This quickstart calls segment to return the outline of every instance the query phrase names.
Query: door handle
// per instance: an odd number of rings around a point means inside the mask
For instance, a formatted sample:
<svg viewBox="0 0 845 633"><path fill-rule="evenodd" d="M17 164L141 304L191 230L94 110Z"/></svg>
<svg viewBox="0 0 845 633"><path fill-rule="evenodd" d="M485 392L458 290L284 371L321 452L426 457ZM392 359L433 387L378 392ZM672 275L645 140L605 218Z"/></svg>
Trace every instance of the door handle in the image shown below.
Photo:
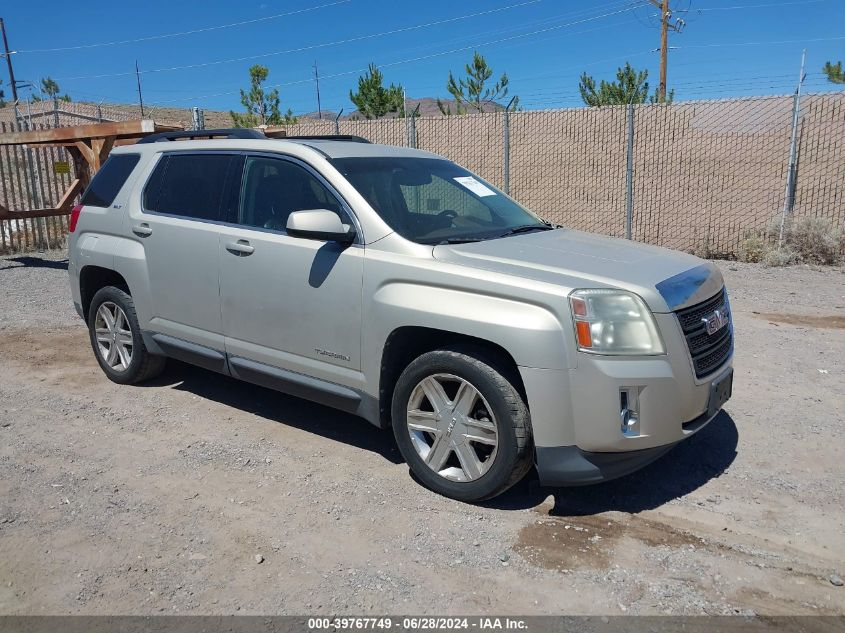
<svg viewBox="0 0 845 633"><path fill-rule="evenodd" d="M251 246L247 240L239 240L236 242L230 242L226 243L225 248L230 252L238 256L247 256L252 254L255 250L253 246Z"/></svg>
<svg viewBox="0 0 845 633"><path fill-rule="evenodd" d="M141 223L140 225L136 225L132 227L132 232L141 237L147 237L152 234L152 230L147 223Z"/></svg>

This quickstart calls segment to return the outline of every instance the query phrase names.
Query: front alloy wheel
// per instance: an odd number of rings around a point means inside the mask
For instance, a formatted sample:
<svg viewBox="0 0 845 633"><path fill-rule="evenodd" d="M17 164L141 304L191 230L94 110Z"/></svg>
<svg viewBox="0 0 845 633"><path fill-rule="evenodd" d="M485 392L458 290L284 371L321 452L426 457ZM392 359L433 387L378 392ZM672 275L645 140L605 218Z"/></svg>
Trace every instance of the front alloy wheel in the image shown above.
<svg viewBox="0 0 845 633"><path fill-rule="evenodd" d="M399 377L393 393L392 422L397 444L413 473L422 484L443 495L468 502L481 501L497 495L519 481L531 467L532 450L530 416L520 391L518 374L506 359L474 347L458 345L422 354L408 365Z"/></svg>
<svg viewBox="0 0 845 633"><path fill-rule="evenodd" d="M491 408L475 386L467 380L451 374L435 374L425 378L418 383L412 392L407 409L407 428L414 447L425 464L440 476L453 481L464 482L477 480L487 472L495 460L498 441L495 416L491 412Z"/></svg>

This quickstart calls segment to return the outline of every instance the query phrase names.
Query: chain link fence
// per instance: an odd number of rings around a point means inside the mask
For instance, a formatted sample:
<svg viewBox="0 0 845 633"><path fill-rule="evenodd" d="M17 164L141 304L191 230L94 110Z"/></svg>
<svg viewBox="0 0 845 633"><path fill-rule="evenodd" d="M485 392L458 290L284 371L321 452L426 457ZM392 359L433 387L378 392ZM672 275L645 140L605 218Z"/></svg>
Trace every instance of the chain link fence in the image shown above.
<svg viewBox="0 0 845 633"><path fill-rule="evenodd" d="M845 225L845 92L803 96L797 118L792 119L796 100L790 96L539 111L482 113L454 116L368 120L308 120L286 127L289 135L352 134L373 142L414 147L440 154L472 170L548 220L577 229L633 239L710 256L735 256L746 234L779 223L785 212L789 217L820 216L840 226ZM3 205L16 210L31 206L32 185L19 184L28 168L23 148L14 149L15 161L3 163ZM794 120L796 133L794 190L786 191ZM43 180L68 180L42 168ZM46 191L62 190L51 182ZM56 196L44 194L46 204ZM49 165L46 154L40 162Z"/></svg>
<svg viewBox="0 0 845 633"><path fill-rule="evenodd" d="M803 96L796 128L796 175L791 205L787 205L787 184L795 98L786 96L545 111L473 114L464 116L305 123L288 126L288 134L354 134L375 142L415 147L440 154L467 167L550 221L575 228L713 256L733 257L747 234L779 223L785 210L791 217L820 216L842 226L845 217L845 93Z"/></svg>

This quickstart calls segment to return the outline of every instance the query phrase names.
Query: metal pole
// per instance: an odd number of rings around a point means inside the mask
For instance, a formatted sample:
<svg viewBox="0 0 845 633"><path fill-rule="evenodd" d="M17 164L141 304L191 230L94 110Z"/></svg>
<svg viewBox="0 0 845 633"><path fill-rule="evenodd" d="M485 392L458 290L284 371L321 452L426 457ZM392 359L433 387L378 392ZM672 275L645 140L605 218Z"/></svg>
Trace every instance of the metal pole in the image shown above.
<svg viewBox="0 0 845 633"><path fill-rule="evenodd" d="M506 107L503 114L503 143L504 147L503 158L504 163L503 168L503 189L505 193L509 195L510 169L510 136L509 113L511 106L516 98L515 95L509 102Z"/></svg>
<svg viewBox="0 0 845 633"><path fill-rule="evenodd" d="M316 91L318 110L318 119L322 121L322 116L321 103L319 82L318 67L315 59L314 66L314 70L316 86Z"/></svg>
<svg viewBox="0 0 845 633"><path fill-rule="evenodd" d="M411 113L409 123L409 147L416 149L417 147L416 119L417 118L418 108L415 108ZM419 190L419 186L415 189Z"/></svg>
<svg viewBox="0 0 845 633"><path fill-rule="evenodd" d="M411 129L406 106L406 91L403 85L402 90L403 98L402 115L405 119L406 135L406 142L408 147L413 147L411 139Z"/></svg>
<svg viewBox="0 0 845 633"><path fill-rule="evenodd" d="M797 163L797 131L800 114L801 89L805 76L804 72L806 56L806 49L802 52L801 67L798 83L794 97L793 106L792 126L788 169L785 199L779 234L778 245L782 245L787 216L792 214L794 208L795 188L796 171Z"/></svg>
<svg viewBox="0 0 845 633"><path fill-rule="evenodd" d="M140 110L141 118L144 119L144 108L142 95L140 75L138 63L136 59L135 65L137 86L139 98Z"/></svg>
<svg viewBox="0 0 845 633"><path fill-rule="evenodd" d="M12 93L12 98L14 102L18 101L17 89L14 75L13 64L11 58L11 53L9 49L4 20L0 17L0 31L2 31L2 36L9 76L10 85Z"/></svg>
<svg viewBox="0 0 845 633"><path fill-rule="evenodd" d="M343 108L341 108L336 117L334 122L335 124L335 134L339 136L340 132L339 119L342 114L343 110Z"/></svg>
<svg viewBox="0 0 845 633"><path fill-rule="evenodd" d="M633 207L633 158L634 136L634 104L630 102L627 106L627 141L626 164L626 206L625 235L626 239L632 239Z"/></svg>

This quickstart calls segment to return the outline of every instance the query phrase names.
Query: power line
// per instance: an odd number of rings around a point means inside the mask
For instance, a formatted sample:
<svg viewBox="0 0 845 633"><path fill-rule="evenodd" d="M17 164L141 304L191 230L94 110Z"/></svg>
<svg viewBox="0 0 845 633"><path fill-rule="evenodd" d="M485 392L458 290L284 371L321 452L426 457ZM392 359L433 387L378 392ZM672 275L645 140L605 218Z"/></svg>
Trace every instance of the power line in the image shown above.
<svg viewBox="0 0 845 633"><path fill-rule="evenodd" d="M43 53L60 52L95 48L144 42L214 31L268 21L347 3L353 0L336 0L336 1L320 5L268 16L221 25L201 28L181 32L169 33L130 39L54 48L40 49L18 50L17 53Z"/></svg>
<svg viewBox="0 0 845 633"><path fill-rule="evenodd" d="M677 47L670 47L674 50L698 48L717 48L737 46L770 45L774 45L798 43L808 43L827 41L836 41L845 40L845 36L838 36L834 37L799 39L771 41L756 41L733 43L688 45Z"/></svg>
<svg viewBox="0 0 845 633"><path fill-rule="evenodd" d="M396 61L378 64L379 68L390 67L434 58L503 43L564 28L570 26L602 18L632 10L636 7L629 7L621 10L568 23L521 34L447 50ZM204 99L235 94L240 91L235 90L161 101L159 103ZM323 80L352 75L367 71L366 67L351 70L320 76ZM309 78L270 85L269 88L278 88L309 83L314 80ZM595 28L569 34L574 35L599 30Z"/></svg>
<svg viewBox="0 0 845 633"><path fill-rule="evenodd" d="M693 11L699 13L704 12L728 10L737 10L755 8L765 8L798 5L804 5L824 2L827 0L795 0L797 1L792 1L763 4L741 5L723 7L708 7L700 9L696 9Z"/></svg>
<svg viewBox="0 0 845 633"><path fill-rule="evenodd" d="M506 6L474 13L406 27L329 42L315 44L284 50L212 61L146 70L143 73L155 73L185 70L237 62L250 61L275 56L300 52L366 40L444 24L495 13L537 3L542 0L525 0L525 1ZM124 76L131 74L131 72L120 72L95 75L62 77L56 79L67 80L96 79Z"/></svg>

